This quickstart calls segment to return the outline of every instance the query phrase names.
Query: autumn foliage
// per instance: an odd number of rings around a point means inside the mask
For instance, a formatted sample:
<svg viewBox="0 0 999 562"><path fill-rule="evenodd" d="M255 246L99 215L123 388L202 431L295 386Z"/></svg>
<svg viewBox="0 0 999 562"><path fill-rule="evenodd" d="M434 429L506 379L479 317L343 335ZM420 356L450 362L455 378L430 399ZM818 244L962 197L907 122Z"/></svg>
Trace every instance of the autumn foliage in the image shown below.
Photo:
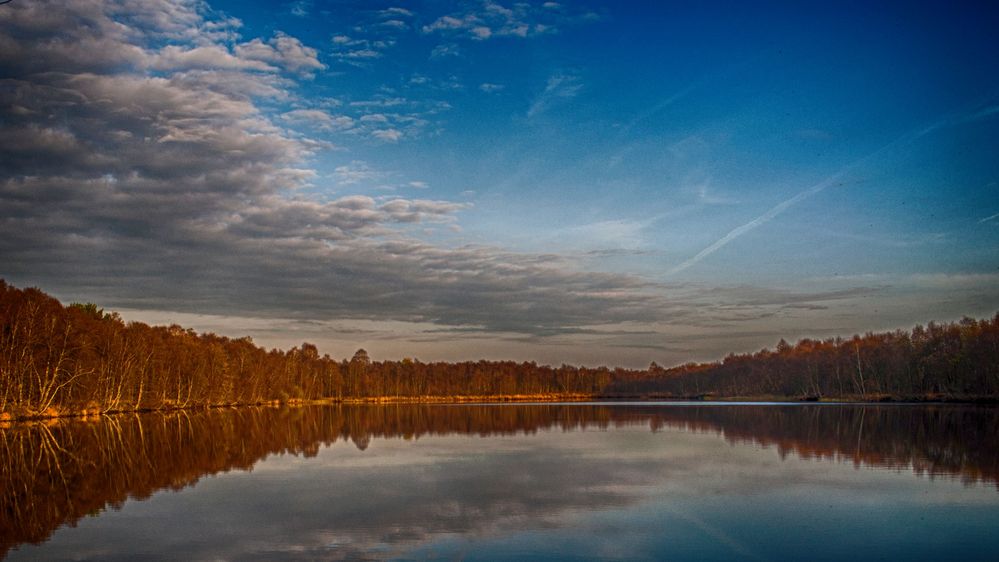
<svg viewBox="0 0 999 562"><path fill-rule="evenodd" d="M202 334L176 326L151 326L138 322L124 322L116 313L106 313L93 304L64 306L38 289L17 289L0 280L0 411L11 417L45 417L55 415L88 415L108 412L319 400L372 399L382 397L490 397L596 395L611 382L614 372L606 368L586 369L565 366L558 368L508 361L498 362L426 363L415 360L373 362L362 349L349 360L337 360L319 353L316 345L305 343L286 351L265 349L254 344L249 337L233 339L210 333Z"/></svg>
<svg viewBox="0 0 999 562"><path fill-rule="evenodd" d="M776 349L728 357L719 362L640 370L538 365L534 362L488 361L448 363L411 360L374 362L362 349L349 361L321 355L315 345L304 343L287 351L263 349L247 337L235 339L174 326L153 326L124 320L91 304L65 306L37 289L17 289L0 280L0 416L7 418L91 415L105 412L320 400L339 401L387 399L444 400L532 397L541 398L766 396L816 399L822 397L929 399L993 398L999 396L999 317L922 327L901 331L819 341L806 339L792 345L782 341Z"/></svg>
<svg viewBox="0 0 999 562"><path fill-rule="evenodd" d="M667 370L655 368L648 378L612 384L614 391L637 394L657 393L676 396L774 397L823 398L934 400L994 399L999 396L999 313L991 319L981 320L966 318L956 323L938 324L931 322L926 326L917 326L910 331L899 330L823 340L803 339L793 345L781 339L775 350L765 349L752 354L730 355L720 362L689 364Z"/></svg>

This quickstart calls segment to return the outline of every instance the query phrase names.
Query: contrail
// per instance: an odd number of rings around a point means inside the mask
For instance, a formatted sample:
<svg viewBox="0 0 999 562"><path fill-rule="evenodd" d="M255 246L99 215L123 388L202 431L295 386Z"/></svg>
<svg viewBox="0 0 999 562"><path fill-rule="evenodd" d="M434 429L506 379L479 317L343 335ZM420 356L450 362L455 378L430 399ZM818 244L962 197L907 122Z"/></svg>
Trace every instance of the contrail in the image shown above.
<svg viewBox="0 0 999 562"><path fill-rule="evenodd" d="M834 174L771 208L767 212L736 228L695 255L667 271L667 276L681 272L698 263L718 250L750 231L766 223L801 201L819 193L837 182L848 173L890 149L908 144L947 124L961 121L952 117L947 117L939 120L923 128L907 133L892 141L875 151L847 165Z"/></svg>
<svg viewBox="0 0 999 562"><path fill-rule="evenodd" d="M639 123L653 116L682 98L685 97L697 88L703 80L699 80L691 83L685 87L659 102L659 103L635 117L621 128L617 135L618 139L622 138L633 128Z"/></svg>
<svg viewBox="0 0 999 562"><path fill-rule="evenodd" d="M793 205L823 190L837 181L848 171L845 169L806 190L780 203L758 217L732 230L724 236L707 247L694 256L681 263L668 271L667 275L671 275L687 269L744 234L771 220Z"/></svg>

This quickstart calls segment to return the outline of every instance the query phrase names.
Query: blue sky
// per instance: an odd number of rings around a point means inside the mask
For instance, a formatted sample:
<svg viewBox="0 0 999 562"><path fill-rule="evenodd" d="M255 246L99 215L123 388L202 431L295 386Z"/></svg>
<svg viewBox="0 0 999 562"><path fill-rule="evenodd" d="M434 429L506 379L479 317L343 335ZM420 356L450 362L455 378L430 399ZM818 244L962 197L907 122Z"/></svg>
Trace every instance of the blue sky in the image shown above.
<svg viewBox="0 0 999 562"><path fill-rule="evenodd" d="M2 165L0 275L14 283L40 286L67 300L95 300L137 319L181 323L285 346L307 340L338 356L364 344L377 357L448 359L491 357L631 365L713 358L803 336L819 337L994 313L999 307L999 43L999 11L986 3L866 3L422 2L126 2L13 3L2 7L3 143L15 158Z"/></svg>

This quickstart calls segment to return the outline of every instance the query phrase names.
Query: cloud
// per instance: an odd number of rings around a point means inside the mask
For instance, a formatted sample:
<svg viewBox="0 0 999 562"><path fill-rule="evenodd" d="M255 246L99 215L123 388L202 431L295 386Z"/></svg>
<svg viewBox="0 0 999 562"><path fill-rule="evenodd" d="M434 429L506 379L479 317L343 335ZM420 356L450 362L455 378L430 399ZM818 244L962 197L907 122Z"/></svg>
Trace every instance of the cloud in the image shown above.
<svg viewBox="0 0 999 562"><path fill-rule="evenodd" d="M221 94L228 98L249 101L255 98L267 98L278 101L286 101L290 99L294 81L290 79L279 75L271 74L264 75L257 73L252 74L240 71L227 71L216 69L194 69L186 71L174 72L170 78L171 82L188 89L199 90L206 89L215 93Z"/></svg>
<svg viewBox="0 0 999 562"><path fill-rule="evenodd" d="M377 96L372 99L351 101L349 105L353 107L364 107L368 108L375 107L382 108L400 106L408 104L409 100L399 97Z"/></svg>
<svg viewBox="0 0 999 562"><path fill-rule="evenodd" d="M430 59L439 59L454 56L460 56L461 50L456 44L451 43L447 44L442 44L435 46L430 55Z"/></svg>
<svg viewBox="0 0 999 562"><path fill-rule="evenodd" d="M566 229L559 234L574 243L589 247L596 245L606 244L619 248L636 249L646 244L643 232L649 225L650 221L646 220L616 219L618 220L608 220L574 226Z"/></svg>
<svg viewBox="0 0 999 562"><path fill-rule="evenodd" d="M355 100L345 104L338 100L334 103L314 103L320 107L300 107L281 114L280 120L298 127L326 133L372 139L379 142L395 143L405 139L409 140L421 138L427 129L434 125L434 116L449 109L449 105L431 100L412 100L401 97L377 96L368 100ZM331 113L323 107L336 107L336 113Z"/></svg>
<svg viewBox="0 0 999 562"><path fill-rule="evenodd" d="M399 141L417 136L447 104L430 101L415 102L393 94L302 108L296 85L323 65L297 38L279 33L269 38L232 39L239 22L214 18L201 4L159 0L137 0L124 4L42 1L9 3L0 33L0 53L0 164L0 277L111 306L273 318L403 321L549 337L604 323L714 322L782 311L779 294L771 302L741 301L739 295L657 283L626 274L580 271L564 256L513 252L486 245L434 244L420 239L422 226L450 228L469 207L463 203L413 198L378 199L348 192L334 200L308 196L316 183L344 190L405 182L358 159L338 165L329 176L317 174L311 162L330 145L305 134L312 128L338 134L375 135L379 130ZM535 104L535 113L580 91L577 77L555 74Z"/></svg>
<svg viewBox="0 0 999 562"><path fill-rule="evenodd" d="M354 160L349 164L338 166L334 169L334 175L339 185L350 185L372 180L379 180L385 178L388 174L370 168L366 162Z"/></svg>
<svg viewBox="0 0 999 562"><path fill-rule="evenodd" d="M391 20L387 20L379 23L378 26L393 28L401 30L407 29L410 26L405 22L401 20L393 19Z"/></svg>
<svg viewBox="0 0 999 562"><path fill-rule="evenodd" d="M491 83L482 83L479 87L480 90L486 93L494 93L503 90L505 86Z"/></svg>
<svg viewBox="0 0 999 562"><path fill-rule="evenodd" d="M540 6L524 3L515 3L508 7L490 0L469 3L464 10L440 16L428 24L422 26L421 31L425 34L437 34L480 41L502 37L524 38L553 33L557 33L561 27L596 20L595 14L566 9L558 4L550 3Z"/></svg>
<svg viewBox="0 0 999 562"><path fill-rule="evenodd" d="M336 34L331 39L335 50L330 55L340 62L354 66L362 67L384 56L383 51L394 45L396 41L392 38L376 39L357 38L344 34Z"/></svg>
<svg viewBox="0 0 999 562"><path fill-rule="evenodd" d="M414 13L407 9L399 7L390 7L380 11L379 15L383 17L393 18L398 17L413 17Z"/></svg>
<svg viewBox="0 0 999 562"><path fill-rule="evenodd" d="M290 3L289 12L298 17L305 17L309 15L312 7L312 2L309 0L298 0Z"/></svg>
<svg viewBox="0 0 999 562"><path fill-rule="evenodd" d="M297 109L285 113L281 116L284 120L322 130L335 131L350 130L354 125L354 121L351 117L342 115L332 115L326 111L315 109Z"/></svg>
<svg viewBox="0 0 999 562"><path fill-rule="evenodd" d="M449 110L451 106L445 102L428 99L411 99L404 97L385 95L377 95L370 99L355 100L348 102L341 113L348 114L354 121L354 126L343 132L373 139L382 142L397 142L422 138L427 130L436 125L436 115Z"/></svg>
<svg viewBox="0 0 999 562"><path fill-rule="evenodd" d="M378 209L388 214L387 215L393 222L407 223L446 222L453 222L455 213L468 208L469 204L442 201L424 200L393 199L381 205Z"/></svg>
<svg viewBox="0 0 999 562"><path fill-rule="evenodd" d="M265 43L259 39L254 39L250 42L237 45L234 50L236 55L247 60L261 61L277 65L286 70L304 76L312 76L315 71L325 69L325 65L318 61L316 49L304 45L298 39L278 31L272 38Z"/></svg>
<svg viewBox="0 0 999 562"><path fill-rule="evenodd" d="M303 199L263 198L257 205L246 207L233 216L226 228L228 232L244 237L263 238L267 239L341 241L353 238L385 233L384 226L391 223L408 224L428 222L433 223L449 223L454 221L454 214L464 209L468 205L443 201L394 199L381 204L369 196L347 196L332 201L322 202Z"/></svg>
<svg viewBox="0 0 999 562"><path fill-rule="evenodd" d="M362 59L379 58L383 54L372 49L360 49L358 50L354 50L339 54L340 58L355 59Z"/></svg>
<svg viewBox="0 0 999 562"><path fill-rule="evenodd" d="M375 12L368 12L347 32L336 34L331 38L334 50L330 55L339 62L357 67L367 67L384 57L386 51L395 45L401 35L410 31L411 25L408 20L413 17L413 13L406 9L393 7Z"/></svg>
<svg viewBox="0 0 999 562"><path fill-rule="evenodd" d="M364 123L387 123L390 119L384 114L377 113L373 114L368 114L361 116L359 120Z"/></svg>
<svg viewBox="0 0 999 562"><path fill-rule="evenodd" d="M279 32L266 43L257 38L247 43L237 44L231 51L223 45L214 44L185 47L174 45L168 45L155 53L147 55L146 62L147 67L158 70L206 69L227 70L251 70L267 72L274 72L281 70L307 77L313 76L315 71L325 69L325 65L318 61L316 49L305 46L297 39Z"/></svg>
<svg viewBox="0 0 999 562"><path fill-rule="evenodd" d="M556 73L548 78L545 88L534 100L528 109L527 116L530 118L546 111L551 107L564 100L573 98L579 93L583 86L579 77L575 75L562 73Z"/></svg>
<svg viewBox="0 0 999 562"><path fill-rule="evenodd" d="M450 16L442 16L431 24L425 25L422 29L424 33L430 33L435 31L461 29L466 25L466 20L461 19Z"/></svg>
<svg viewBox="0 0 999 562"><path fill-rule="evenodd" d="M387 142L398 142L403 136L403 132L393 128L391 129L380 129L372 132L372 136L377 139Z"/></svg>
<svg viewBox="0 0 999 562"><path fill-rule="evenodd" d="M253 60L232 54L226 47L218 45L198 46L187 48L172 45L168 45L149 60L149 67L158 70L195 69L250 70L269 71L277 71L276 67L260 60Z"/></svg>
<svg viewBox="0 0 999 562"><path fill-rule="evenodd" d="M434 80L428 76L421 74L415 74L407 81L407 86L419 88L425 91L429 90L444 91L444 92L451 91L462 90L466 87L457 76L452 74L444 78Z"/></svg>
<svg viewBox="0 0 999 562"><path fill-rule="evenodd" d="M3 50L0 59L3 75L11 76L42 67L51 72L102 72L126 67L171 70L200 68L250 70L273 72L280 70L306 74L325 68L316 58L317 52L293 38L279 32L266 43L258 39L248 44L237 44L231 51L226 43L235 41L241 22L233 18L205 19L205 8L199 3L156 0L136 0L126 5L88 5L82 2L68 2L66 6L53 6L47 2L31 2L19 7L9 6L3 12L8 33L3 34ZM153 41L172 42L158 49L149 47ZM134 41L140 34L149 44Z"/></svg>

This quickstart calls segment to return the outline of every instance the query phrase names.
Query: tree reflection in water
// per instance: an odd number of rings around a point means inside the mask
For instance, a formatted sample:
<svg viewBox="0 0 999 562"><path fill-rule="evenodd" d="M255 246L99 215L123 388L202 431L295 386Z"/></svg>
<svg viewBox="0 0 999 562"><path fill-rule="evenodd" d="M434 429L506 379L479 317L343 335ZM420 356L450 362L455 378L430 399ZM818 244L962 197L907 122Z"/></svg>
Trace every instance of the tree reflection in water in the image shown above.
<svg viewBox="0 0 999 562"><path fill-rule="evenodd" d="M0 557L17 544L44 542L56 528L109 508L118 509L129 499L142 500L163 489L178 490L196 483L203 476L234 470L246 470L268 455L282 452L309 457L338 441L349 441L364 451L372 439L452 435L486 436L528 434L551 429L571 430L647 425L653 432L664 429L717 433L732 443L749 443L776 448L782 458L792 455L908 470L933 477L947 475L968 483L983 482L999 486L999 450L994 443L999 431L999 416L993 408L960 406L836 405L755 406L745 405L617 405L547 404L543 405L371 405L286 408L245 408L114 416L85 421L14 425L0 428Z"/></svg>

